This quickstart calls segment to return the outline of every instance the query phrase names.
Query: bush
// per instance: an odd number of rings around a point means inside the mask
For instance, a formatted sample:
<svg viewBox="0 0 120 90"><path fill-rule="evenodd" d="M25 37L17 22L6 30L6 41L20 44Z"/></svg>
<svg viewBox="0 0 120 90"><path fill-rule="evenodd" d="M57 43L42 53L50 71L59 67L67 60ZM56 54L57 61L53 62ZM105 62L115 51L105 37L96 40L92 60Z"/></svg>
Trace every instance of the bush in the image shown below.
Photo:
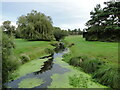
<svg viewBox="0 0 120 90"><path fill-rule="evenodd" d="M63 59L62 60L70 64L69 62L70 62L71 55L72 54L68 53L63 55Z"/></svg>
<svg viewBox="0 0 120 90"><path fill-rule="evenodd" d="M4 83L8 81L9 80L8 76L9 77L13 71L17 69L20 64L20 63L14 55L13 53L13 49L15 46L14 45L13 38L9 37L5 34L3 32L2 37L2 83Z"/></svg>
<svg viewBox="0 0 120 90"><path fill-rule="evenodd" d="M53 33L56 40L56 41L60 41L62 39L69 34L66 32L68 31L62 30L58 27L54 27Z"/></svg>
<svg viewBox="0 0 120 90"><path fill-rule="evenodd" d="M102 63L99 59L95 58L91 59L84 60L81 67L83 68L85 72L89 73L93 73L94 72L98 69L99 69L99 68Z"/></svg>
<svg viewBox="0 0 120 90"><path fill-rule="evenodd" d="M69 47L71 47L76 44L72 43L67 46Z"/></svg>
<svg viewBox="0 0 120 90"><path fill-rule="evenodd" d="M20 57L21 60L23 64L29 61L30 61L30 57L28 55L24 54L23 53Z"/></svg>
<svg viewBox="0 0 120 90"><path fill-rule="evenodd" d="M10 55L6 63L7 65L8 71L12 71L17 70L15 69L19 67L21 63L15 56L11 55L11 57Z"/></svg>
<svg viewBox="0 0 120 90"><path fill-rule="evenodd" d="M107 85L113 88L119 88L120 79L119 75L120 71L120 66L118 69L118 67L114 65L110 65L108 64L106 65L102 65L99 70L97 70L93 76L93 78L96 78L98 82L103 83L101 84Z"/></svg>
<svg viewBox="0 0 120 90"><path fill-rule="evenodd" d="M72 59L71 57L69 64L75 66L80 66L80 58L78 57L73 57Z"/></svg>
<svg viewBox="0 0 120 90"><path fill-rule="evenodd" d="M69 78L69 84L73 86L73 87L86 88L87 88L87 79L89 78L85 78L82 74L78 75L80 76L74 75L70 77Z"/></svg>
<svg viewBox="0 0 120 90"><path fill-rule="evenodd" d="M72 57L69 62L70 65L77 66L82 66L83 61L88 59L87 58L86 56L81 56L79 57Z"/></svg>
<svg viewBox="0 0 120 90"><path fill-rule="evenodd" d="M47 48L46 47L45 52L48 54L53 54L54 52L54 50Z"/></svg>

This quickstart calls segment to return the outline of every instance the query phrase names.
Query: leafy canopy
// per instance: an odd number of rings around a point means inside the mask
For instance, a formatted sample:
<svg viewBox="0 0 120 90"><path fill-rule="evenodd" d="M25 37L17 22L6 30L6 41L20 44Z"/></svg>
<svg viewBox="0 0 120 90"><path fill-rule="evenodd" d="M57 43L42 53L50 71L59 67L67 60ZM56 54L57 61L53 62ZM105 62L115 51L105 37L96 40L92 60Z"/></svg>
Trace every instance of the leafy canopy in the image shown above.
<svg viewBox="0 0 120 90"><path fill-rule="evenodd" d="M32 10L30 14L29 12L26 16L24 15L23 15L19 17L17 22L18 26L18 31L19 29L21 33L21 37L28 40L52 40L54 39L53 32L52 20L50 16L47 16L42 13L38 12L34 10Z"/></svg>

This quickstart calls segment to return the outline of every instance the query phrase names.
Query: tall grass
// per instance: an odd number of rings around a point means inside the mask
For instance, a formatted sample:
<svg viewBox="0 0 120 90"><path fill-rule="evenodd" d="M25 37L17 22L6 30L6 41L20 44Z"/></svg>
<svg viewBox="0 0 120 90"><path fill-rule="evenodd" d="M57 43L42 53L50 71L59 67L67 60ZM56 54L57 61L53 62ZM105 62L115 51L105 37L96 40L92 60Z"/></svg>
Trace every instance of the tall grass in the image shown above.
<svg viewBox="0 0 120 90"><path fill-rule="evenodd" d="M103 65L100 67L101 68L97 70L93 76L93 78L96 78L98 82L103 83L101 84L107 85L113 88L119 88L120 82L120 75L119 77L120 70L120 66L119 68L116 66L109 64L105 65Z"/></svg>
<svg viewBox="0 0 120 90"><path fill-rule="evenodd" d="M81 67L84 71L88 73L92 73L96 71L98 68L99 70L100 65L104 63L97 58L89 58L85 56L80 56L78 57L73 57L69 60L69 64L77 67Z"/></svg>
<svg viewBox="0 0 120 90"><path fill-rule="evenodd" d="M89 59L85 56L81 56L77 57L73 57L69 60L69 64L75 66L82 66L82 64L85 60Z"/></svg>
<svg viewBox="0 0 120 90"><path fill-rule="evenodd" d="M95 58L90 59L84 60L81 67L83 68L85 72L90 73L92 73L95 72L98 68L99 70L100 66L103 62L102 63L99 59Z"/></svg>

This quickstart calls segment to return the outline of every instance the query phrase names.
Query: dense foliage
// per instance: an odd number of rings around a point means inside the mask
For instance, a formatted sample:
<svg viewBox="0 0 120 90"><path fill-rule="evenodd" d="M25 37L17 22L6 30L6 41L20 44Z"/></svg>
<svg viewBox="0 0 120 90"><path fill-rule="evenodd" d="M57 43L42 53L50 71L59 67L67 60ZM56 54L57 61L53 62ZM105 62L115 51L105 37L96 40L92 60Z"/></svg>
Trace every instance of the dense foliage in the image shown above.
<svg viewBox="0 0 120 90"><path fill-rule="evenodd" d="M1 26L3 31L8 35L10 36L14 35L15 31L15 26L11 25L11 21L4 21L2 26Z"/></svg>
<svg viewBox="0 0 120 90"><path fill-rule="evenodd" d="M68 32L64 30L62 30L58 27L54 27L54 33L53 31L55 39L58 41L61 39L62 39L69 34L68 33Z"/></svg>
<svg viewBox="0 0 120 90"><path fill-rule="evenodd" d="M86 39L86 40L90 40L97 41L97 40L102 41L117 41L119 40L120 32L120 27L118 26L120 21L120 2L114 2L110 1L112 2L107 2L103 3L107 6L103 8L102 9L99 3L94 9L95 10L90 12L91 18L86 24L86 26L87 26L89 27L85 30L88 31L83 33L85 34L83 34Z"/></svg>
<svg viewBox="0 0 120 90"><path fill-rule="evenodd" d="M120 88L119 84L120 86L120 79L119 75L120 71L120 67L119 69L118 66L113 65L109 64L108 65L104 65L99 68L101 69L98 69L98 72L97 70L93 76L93 78L96 78L98 82L103 83L101 84L107 85L113 88Z"/></svg>
<svg viewBox="0 0 120 90"><path fill-rule="evenodd" d="M18 26L18 30L20 30L20 33L22 34L20 34L22 38L29 40L52 40L54 39L53 32L52 20L51 20L50 16L47 16L42 13L32 10L30 14L29 12L26 16L23 16L19 17L17 22Z"/></svg>
<svg viewBox="0 0 120 90"><path fill-rule="evenodd" d="M74 74L73 76L69 77L69 84L73 86L74 87L80 88L78 87L84 88L88 88L88 87L87 83L88 85L87 81L88 83L88 78L86 78L81 74L78 76Z"/></svg>
<svg viewBox="0 0 120 90"><path fill-rule="evenodd" d="M83 32L80 30L80 28L72 30L68 29L69 36L70 35L82 35Z"/></svg>
<svg viewBox="0 0 120 90"><path fill-rule="evenodd" d="M21 61L23 64L29 61L30 61L30 57L28 55L24 54L23 53L20 57Z"/></svg>
<svg viewBox="0 0 120 90"><path fill-rule="evenodd" d="M85 58L85 56L81 56L79 57L75 57L71 58L68 62L69 64L74 66L77 67L81 68L82 70L88 73L92 73L91 74L95 80L102 84L112 88L119 88L120 82L120 76L119 78L120 69L119 67L113 64L109 64L102 61L96 58ZM73 80L71 81L78 80L74 78ZM77 84L80 82L76 83Z"/></svg>
<svg viewBox="0 0 120 90"><path fill-rule="evenodd" d="M2 36L2 74L3 78L2 79L3 83L4 83L9 80L13 78L11 77L10 77L13 71L17 68L18 68L18 67L20 63L16 58L13 53L14 43L12 37L8 37L7 35L3 33Z"/></svg>

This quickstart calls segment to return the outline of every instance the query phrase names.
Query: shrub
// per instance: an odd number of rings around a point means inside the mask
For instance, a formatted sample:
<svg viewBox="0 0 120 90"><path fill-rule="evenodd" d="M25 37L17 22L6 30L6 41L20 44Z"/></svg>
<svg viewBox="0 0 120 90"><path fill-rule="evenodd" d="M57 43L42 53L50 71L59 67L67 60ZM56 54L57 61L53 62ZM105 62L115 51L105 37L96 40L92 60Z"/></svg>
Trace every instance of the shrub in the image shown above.
<svg viewBox="0 0 120 90"><path fill-rule="evenodd" d="M30 61L30 57L28 55L24 54L23 53L20 57L21 60L23 64L26 62Z"/></svg>
<svg viewBox="0 0 120 90"><path fill-rule="evenodd" d="M47 48L46 47L45 52L48 54L53 54L54 52L54 50Z"/></svg>
<svg viewBox="0 0 120 90"><path fill-rule="evenodd" d="M70 62L71 54L69 53L67 53L63 55L63 59L62 60L68 63Z"/></svg>
<svg viewBox="0 0 120 90"><path fill-rule="evenodd" d="M13 38L7 36L6 34L2 33L2 82L3 84L9 80L9 78L8 78L11 74L13 71L17 69L20 63L14 55L13 53L13 49L15 46L14 45Z"/></svg>
<svg viewBox="0 0 120 90"><path fill-rule="evenodd" d="M53 33L56 40L56 41L60 41L62 39L69 34L66 32L68 31L62 30L58 27L54 27Z"/></svg>
<svg viewBox="0 0 120 90"><path fill-rule="evenodd" d="M105 65L102 65L99 70L97 70L93 76L93 78L96 78L98 82L103 83L101 84L107 85L113 88L118 88L120 84L118 83L120 83L120 79L119 75L120 71L120 66L118 69L118 67L114 65L110 65L109 64Z"/></svg>
<svg viewBox="0 0 120 90"><path fill-rule="evenodd" d="M91 59L84 60L81 67L83 68L85 72L89 73L93 73L94 72L98 69L99 69L99 68L102 63L99 59L95 58Z"/></svg>
<svg viewBox="0 0 120 90"><path fill-rule="evenodd" d="M83 61L88 59L87 58L86 56L81 56L79 57L72 57L69 62L70 65L77 66L82 66Z"/></svg>
<svg viewBox="0 0 120 90"><path fill-rule="evenodd" d="M71 47L76 44L72 43L67 46L69 47Z"/></svg>
<svg viewBox="0 0 120 90"><path fill-rule="evenodd" d="M19 74L15 72L16 73L12 72L9 72L8 80L11 81L18 77Z"/></svg>
<svg viewBox="0 0 120 90"><path fill-rule="evenodd" d="M73 87L86 88L87 88L87 79L89 78L85 78L82 74L78 75L80 76L74 75L70 77L69 78L69 84L73 86Z"/></svg>
<svg viewBox="0 0 120 90"><path fill-rule="evenodd" d="M80 66L80 58L78 57L74 57L70 59L69 64L75 66Z"/></svg>
<svg viewBox="0 0 120 90"><path fill-rule="evenodd" d="M15 56L11 55L10 57L9 55L7 62L6 62L8 70L8 71L12 71L17 70L15 69L19 67L21 63Z"/></svg>

